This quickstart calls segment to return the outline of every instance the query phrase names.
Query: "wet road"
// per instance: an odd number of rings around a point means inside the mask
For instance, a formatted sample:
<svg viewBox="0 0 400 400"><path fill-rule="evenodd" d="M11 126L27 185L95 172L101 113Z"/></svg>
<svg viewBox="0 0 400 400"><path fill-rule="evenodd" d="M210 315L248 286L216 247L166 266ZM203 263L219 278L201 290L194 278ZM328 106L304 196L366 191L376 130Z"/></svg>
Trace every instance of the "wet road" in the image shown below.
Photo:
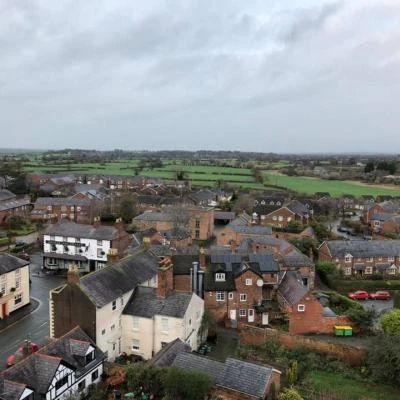
<svg viewBox="0 0 400 400"><path fill-rule="evenodd" d="M33 312L13 325L0 332L0 369L5 368L8 355L13 354L21 345L25 339L29 339L40 346L44 344L49 335L49 304L48 306L49 291L63 283L65 278L54 276L46 276L37 274L40 270L41 262L41 258L40 254L34 254L31 259L31 297L39 301L39 307Z"/></svg>

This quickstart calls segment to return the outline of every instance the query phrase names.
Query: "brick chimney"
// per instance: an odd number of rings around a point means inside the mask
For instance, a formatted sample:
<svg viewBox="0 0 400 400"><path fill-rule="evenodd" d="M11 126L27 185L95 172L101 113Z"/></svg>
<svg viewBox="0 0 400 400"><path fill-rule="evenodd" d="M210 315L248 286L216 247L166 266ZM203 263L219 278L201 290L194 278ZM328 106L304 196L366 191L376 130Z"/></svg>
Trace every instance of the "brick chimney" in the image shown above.
<svg viewBox="0 0 400 400"><path fill-rule="evenodd" d="M170 257L166 257L160 261L158 271L158 275L157 296L160 298L166 298L169 292L173 290L174 286L173 277L173 266L172 261Z"/></svg>
<svg viewBox="0 0 400 400"><path fill-rule="evenodd" d="M68 284L78 284L79 282L79 271L77 266L73 264L69 266L67 274L67 280Z"/></svg>
<svg viewBox="0 0 400 400"><path fill-rule="evenodd" d="M206 257L205 250L202 246L199 250L199 262L201 270L206 268Z"/></svg>
<svg viewBox="0 0 400 400"><path fill-rule="evenodd" d="M98 216L94 217L93 227L94 226L96 228L100 227L101 223L100 222L100 216Z"/></svg>

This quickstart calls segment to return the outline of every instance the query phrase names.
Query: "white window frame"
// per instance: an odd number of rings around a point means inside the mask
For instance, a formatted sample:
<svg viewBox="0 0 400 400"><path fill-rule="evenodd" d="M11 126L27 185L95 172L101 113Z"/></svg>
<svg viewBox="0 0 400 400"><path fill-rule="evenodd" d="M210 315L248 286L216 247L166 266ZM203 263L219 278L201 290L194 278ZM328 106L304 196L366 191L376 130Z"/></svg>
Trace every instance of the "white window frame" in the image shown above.
<svg viewBox="0 0 400 400"><path fill-rule="evenodd" d="M389 257L388 255L388 262L394 262L395 261L395 257L391 256L393 257Z"/></svg>
<svg viewBox="0 0 400 400"><path fill-rule="evenodd" d="M246 286L251 286L252 284L252 279L250 278L246 278L245 283Z"/></svg>
<svg viewBox="0 0 400 400"><path fill-rule="evenodd" d="M112 311L115 311L117 307L117 303L116 300L113 300L112 303Z"/></svg>
<svg viewBox="0 0 400 400"><path fill-rule="evenodd" d="M245 293L241 293L240 296L240 302L246 302L247 300L247 294Z"/></svg>
<svg viewBox="0 0 400 400"><path fill-rule="evenodd" d="M305 305L303 304L298 304L297 307L297 311L300 312L305 312Z"/></svg>
<svg viewBox="0 0 400 400"><path fill-rule="evenodd" d="M365 270L365 274L366 274L368 275L373 273L373 269L372 266L366 266Z"/></svg>
<svg viewBox="0 0 400 400"><path fill-rule="evenodd" d="M215 276L215 281L225 281L225 273L216 273Z"/></svg>
<svg viewBox="0 0 400 400"><path fill-rule="evenodd" d="M352 273L352 268L350 267L345 267L344 269L344 273L346 276L350 276Z"/></svg>
<svg viewBox="0 0 400 400"><path fill-rule="evenodd" d="M239 317L246 317L247 313L247 310L245 309L239 309Z"/></svg>
<svg viewBox="0 0 400 400"><path fill-rule="evenodd" d="M138 339L132 339L132 351L136 352L140 351L140 340Z"/></svg>
<svg viewBox="0 0 400 400"><path fill-rule="evenodd" d="M169 319L165 317L162 317L160 322L161 326L161 331L164 333L168 333L169 331Z"/></svg>
<svg viewBox="0 0 400 400"><path fill-rule="evenodd" d="M221 291L217 291L216 294L216 301L220 302L224 302L225 300L225 292Z"/></svg>
<svg viewBox="0 0 400 400"><path fill-rule="evenodd" d="M228 298L229 300L233 300L234 296L234 293L233 292L229 292L228 294Z"/></svg>

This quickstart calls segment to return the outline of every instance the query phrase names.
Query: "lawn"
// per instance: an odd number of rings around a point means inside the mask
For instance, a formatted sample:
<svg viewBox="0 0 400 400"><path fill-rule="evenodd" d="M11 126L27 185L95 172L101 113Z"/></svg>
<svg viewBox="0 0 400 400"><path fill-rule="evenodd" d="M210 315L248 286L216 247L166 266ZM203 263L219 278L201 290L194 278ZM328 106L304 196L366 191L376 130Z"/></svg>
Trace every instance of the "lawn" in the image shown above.
<svg viewBox="0 0 400 400"><path fill-rule="evenodd" d="M400 399L400 391L388 386L380 385L374 385L368 381L364 382L346 377L339 373L335 373L322 371L316 371L308 374L307 377L307 388L320 392L327 395L327 400L329 395L334 395L343 400L396 400ZM304 395L308 394L308 390L306 390Z"/></svg>
<svg viewBox="0 0 400 400"><path fill-rule="evenodd" d="M333 196L337 197L346 194L351 194L357 196L366 195L366 194L375 196L380 195L393 195L400 196L400 189L382 188L372 185L368 186L362 185L356 182L343 181L327 180L309 177L286 176L269 171L264 171L263 174L266 179L266 183L287 188L288 189L301 193L312 194L318 192L328 192Z"/></svg>

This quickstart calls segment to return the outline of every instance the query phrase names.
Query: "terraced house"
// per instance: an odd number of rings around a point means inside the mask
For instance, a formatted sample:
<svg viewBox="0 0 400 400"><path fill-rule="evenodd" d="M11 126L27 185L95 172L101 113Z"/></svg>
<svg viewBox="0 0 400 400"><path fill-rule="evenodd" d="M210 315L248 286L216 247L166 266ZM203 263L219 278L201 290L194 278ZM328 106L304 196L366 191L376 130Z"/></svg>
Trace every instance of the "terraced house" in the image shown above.
<svg viewBox="0 0 400 400"><path fill-rule="evenodd" d="M128 233L123 230L122 222L119 219L114 226L102 226L97 220L94 225L78 224L68 220L61 220L60 222L50 225L45 231L43 235L43 267L50 270L68 269L69 265L75 264L81 272L88 272L103 268L111 257L121 258L130 243L131 239Z"/></svg>
<svg viewBox="0 0 400 400"><path fill-rule="evenodd" d="M342 270L345 276L349 277L356 276L369 276L375 274L381 274L389 276L396 276L400 274L400 240L372 240L370 241L356 240L354 241L326 241L319 247L319 260L324 261L330 261L335 263L338 269Z"/></svg>

